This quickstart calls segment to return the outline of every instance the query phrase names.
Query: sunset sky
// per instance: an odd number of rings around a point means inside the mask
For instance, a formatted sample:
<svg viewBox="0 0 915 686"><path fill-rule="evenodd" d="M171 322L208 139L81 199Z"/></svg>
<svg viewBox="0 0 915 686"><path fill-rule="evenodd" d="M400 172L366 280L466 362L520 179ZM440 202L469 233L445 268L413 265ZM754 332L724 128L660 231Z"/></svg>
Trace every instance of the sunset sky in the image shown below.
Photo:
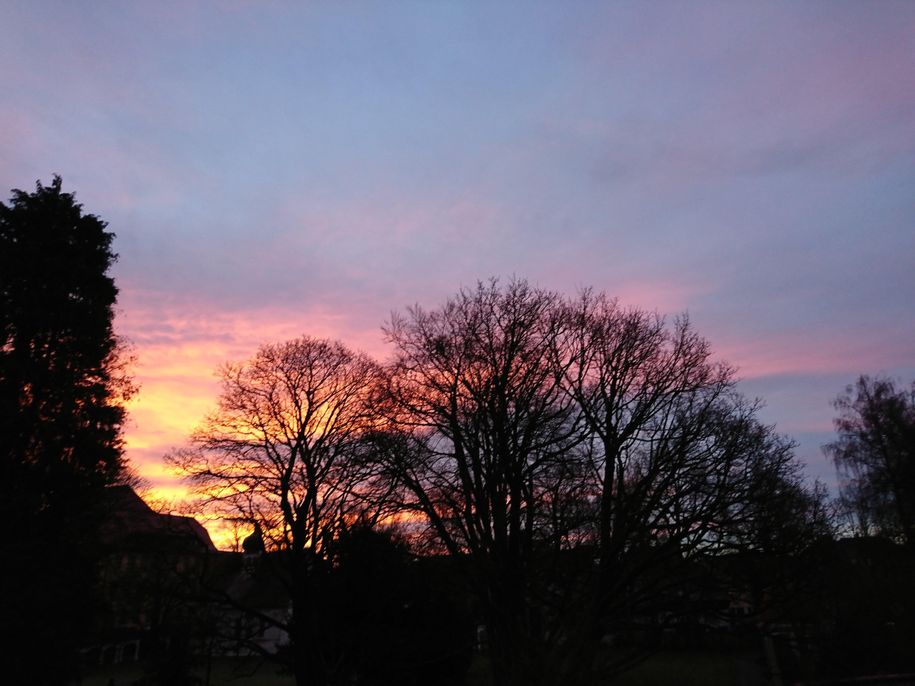
<svg viewBox="0 0 915 686"><path fill-rule="evenodd" d="M0 2L0 193L62 175L65 187L117 234L118 331L135 345L140 393L131 405L127 455L160 498L178 497L181 488L161 461L216 401L215 366L252 355L258 345L304 334L332 337L383 358L389 353L379 328L392 312L416 302L433 307L458 288L492 276L517 276L566 293L591 285L631 304L673 315L686 310L719 355L739 367L743 392L768 402L762 417L796 439L810 475L835 480L819 446L831 437L832 398L861 373L885 373L910 382L915 373L915 2L902 2L358 2L6 2Z"/></svg>

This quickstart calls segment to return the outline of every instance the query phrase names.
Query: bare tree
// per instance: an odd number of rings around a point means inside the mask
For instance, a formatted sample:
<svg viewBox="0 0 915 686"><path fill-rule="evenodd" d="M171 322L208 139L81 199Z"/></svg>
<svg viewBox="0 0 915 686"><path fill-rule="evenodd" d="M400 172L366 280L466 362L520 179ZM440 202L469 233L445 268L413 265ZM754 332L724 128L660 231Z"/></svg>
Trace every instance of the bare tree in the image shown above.
<svg viewBox="0 0 915 686"><path fill-rule="evenodd" d="M573 402L562 390L549 354L561 329L558 296L515 281L501 289L494 281L459 293L434 312L412 307L405 316L394 316L386 332L396 349L391 385L392 416L398 428L408 433L413 449L400 452L392 465L407 495L404 506L424 514L441 544L462 564L482 604L488 629L495 676L498 684L535 684L544 677L534 669L540 649L533 594L538 520L548 493L543 484L560 473L552 468L578 440Z"/></svg>
<svg viewBox="0 0 915 686"><path fill-rule="evenodd" d="M761 548L775 540L780 523L765 519L765 506L793 489L804 495L791 443L757 420L758 405L736 394L734 369L713 359L709 345L682 316L669 325L658 315L620 308L615 301L586 291L574 302L516 280L503 287L494 281L463 291L432 312L416 307L393 319L386 332L397 349L391 373L389 416L400 437L388 442L388 461L404 490L403 505L423 514L440 543L464 566L485 614L497 684L593 681L604 637L665 616L672 622L688 608L673 602L700 587L708 561L727 553ZM790 502L804 508L811 502L800 497Z"/></svg>
<svg viewBox="0 0 915 686"><path fill-rule="evenodd" d="M593 491L597 494L596 574L591 594L583 596L576 643L582 649L569 655L569 672L581 666L586 681L601 636L625 629L630 621L661 616L678 621L671 597L686 597L695 591L687 585L694 563L727 553L769 546L787 520L774 521L767 508L776 506L780 494L797 494L793 507L816 507L820 499L807 499L791 443L757 420L759 402L749 402L734 391L735 370L713 359L708 342L696 333L684 315L668 325L662 317L636 309L623 309L615 300L587 291L565 306L568 327L555 353L557 370L562 370L562 385L581 411L592 448L587 454ZM795 516L786 505L779 514Z"/></svg>
<svg viewBox="0 0 915 686"><path fill-rule="evenodd" d="M259 522L271 548L282 551L294 614L290 623L298 683L326 683L334 671L321 647L321 606L314 571L326 566L341 532L356 519L375 518L383 508L399 511L413 531L420 525L464 574L486 622L495 680L504 685L591 682L597 670L623 668L631 655L607 665L601 640L637 627L669 625L698 608L712 575L728 576L721 556L748 551L782 552L801 549L809 539L820 498L803 484L791 443L757 420L758 404L736 394L734 369L713 360L709 345L682 316L670 324L655 314L620 308L614 300L587 292L574 301L515 280L504 286L492 281L458 293L437 310L414 307L393 318L385 331L396 352L387 371L334 343L305 339L262 348L250 362L225 366L219 407L192 437L192 447L173 457L206 496L212 509Z"/></svg>
<svg viewBox="0 0 915 686"><path fill-rule="evenodd" d="M260 617L283 627L292 639L296 683L325 684L330 671L320 647L320 617L316 616L313 576L325 561L341 530L358 519L377 517L380 505L367 497L377 481L376 467L366 456L364 438L372 425L369 398L383 375L379 367L365 355L354 353L338 343L305 337L280 344L263 346L251 360L226 365L220 370L222 389L217 410L206 417L191 437L190 446L170 458L196 487L209 510L230 517L242 517L259 525L282 567L281 577L289 590L292 610L291 618Z"/></svg>
<svg viewBox="0 0 915 686"><path fill-rule="evenodd" d="M823 447L827 455L832 459L843 482L842 497L848 515L852 518L857 531L864 534L880 534L904 540L915 546L915 383L909 388L897 388L893 380L889 378L861 376L854 386L850 386L833 402L840 415L835 419L837 439Z"/></svg>

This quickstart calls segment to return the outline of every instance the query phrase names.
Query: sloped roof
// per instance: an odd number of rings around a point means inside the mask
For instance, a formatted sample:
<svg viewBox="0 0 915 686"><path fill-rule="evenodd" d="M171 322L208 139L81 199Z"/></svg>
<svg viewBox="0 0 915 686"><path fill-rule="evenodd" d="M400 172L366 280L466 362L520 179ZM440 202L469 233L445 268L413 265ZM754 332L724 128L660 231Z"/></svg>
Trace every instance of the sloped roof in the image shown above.
<svg viewBox="0 0 915 686"><path fill-rule="evenodd" d="M204 552L216 550L206 529L192 517L158 513L151 509L130 486L115 486L106 489L107 511L101 530L101 540L104 545L119 548L156 550L163 549L186 552Z"/></svg>

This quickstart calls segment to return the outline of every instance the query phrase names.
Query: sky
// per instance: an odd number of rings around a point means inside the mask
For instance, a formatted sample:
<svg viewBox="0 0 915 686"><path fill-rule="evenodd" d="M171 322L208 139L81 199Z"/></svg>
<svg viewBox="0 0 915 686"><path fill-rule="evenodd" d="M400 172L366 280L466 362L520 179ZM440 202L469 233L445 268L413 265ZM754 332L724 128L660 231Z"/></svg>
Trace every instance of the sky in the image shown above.
<svg viewBox="0 0 915 686"><path fill-rule="evenodd" d="M402 2L0 2L0 194L61 175L65 188L117 235L118 333L132 343L140 392L131 403L126 453L156 498L179 499L184 488L162 460L217 402L216 366L251 356L260 344L306 335L337 338L382 359L391 354L379 327L395 312L415 303L431 307L479 279L517 277L571 295L584 286L608 292L627 304L671 315L686 312L720 358L738 367L742 392L767 402L760 416L796 441L809 475L836 484L820 446L832 438L832 399L862 372L915 380L915 2L909 2Z"/></svg>

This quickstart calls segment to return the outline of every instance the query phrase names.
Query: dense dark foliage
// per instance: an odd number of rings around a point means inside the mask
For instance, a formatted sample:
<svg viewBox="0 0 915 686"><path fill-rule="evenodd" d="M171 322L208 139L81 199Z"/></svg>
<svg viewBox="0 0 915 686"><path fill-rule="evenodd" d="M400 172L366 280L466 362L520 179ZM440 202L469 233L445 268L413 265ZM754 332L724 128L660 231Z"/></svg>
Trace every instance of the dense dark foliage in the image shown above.
<svg viewBox="0 0 915 686"><path fill-rule="evenodd" d="M105 230L106 224L92 214L84 214L71 193L63 193L59 176L49 188L38 183L34 194L16 190L9 205L0 204L0 413L4 454L8 462L34 470L42 477L42 498L53 498L57 484L64 488L74 479L93 485L113 482L122 472L120 429L124 414L121 401L128 390L118 358L120 349L111 325L117 289L108 271L116 258L110 247L114 235Z"/></svg>
<svg viewBox="0 0 915 686"><path fill-rule="evenodd" d="M343 532L335 547L333 563L324 581L322 624L328 641L327 650L339 665L336 683L358 683L373 686L400 684L407 686L426 686L462 683L472 655L474 626L464 590L441 558L415 558L406 545L389 532L359 523Z"/></svg>
<svg viewBox="0 0 915 686"><path fill-rule="evenodd" d="M5 528L3 627L9 638L4 641L5 652L14 657L12 669L29 669L12 681L19 683L59 683L74 674L77 642L91 621L95 562L93 543L100 489L125 475L120 434L124 413L122 402L132 389L123 372L120 347L111 327L117 290L108 271L117 256L111 250L112 235L95 215L84 214L71 193L63 193L59 176L48 187L38 183L33 194L15 190L9 205L0 203L0 493L0 516Z"/></svg>

